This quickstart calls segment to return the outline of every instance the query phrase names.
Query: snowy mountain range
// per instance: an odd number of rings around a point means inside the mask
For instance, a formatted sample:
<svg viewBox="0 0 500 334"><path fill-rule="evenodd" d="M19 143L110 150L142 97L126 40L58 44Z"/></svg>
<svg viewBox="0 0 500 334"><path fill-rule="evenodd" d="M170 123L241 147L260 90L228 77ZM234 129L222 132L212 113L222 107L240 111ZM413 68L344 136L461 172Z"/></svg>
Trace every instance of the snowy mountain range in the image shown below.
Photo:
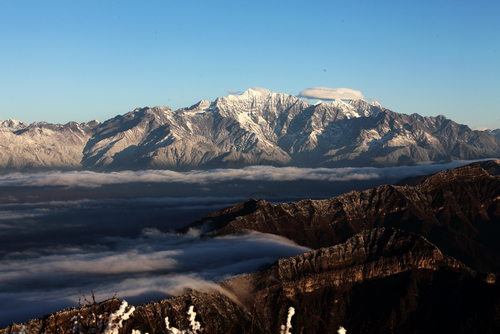
<svg viewBox="0 0 500 334"><path fill-rule="evenodd" d="M65 170L90 169L99 171L154 169L188 170L193 169L234 168L252 165L315 167L374 166L410 165L421 162L500 157L500 140L491 133L476 131L447 119L443 116L423 117L417 114L408 115L392 112L375 102L371 104L363 100L322 102L311 104L292 95L274 93L266 94L250 89L240 95L219 98L212 102L204 100L190 107L174 111L167 107L139 108L101 123L97 121L79 124L71 122L64 125L41 122L30 124L14 120L0 121L0 169L4 171L30 171L56 169Z"/></svg>

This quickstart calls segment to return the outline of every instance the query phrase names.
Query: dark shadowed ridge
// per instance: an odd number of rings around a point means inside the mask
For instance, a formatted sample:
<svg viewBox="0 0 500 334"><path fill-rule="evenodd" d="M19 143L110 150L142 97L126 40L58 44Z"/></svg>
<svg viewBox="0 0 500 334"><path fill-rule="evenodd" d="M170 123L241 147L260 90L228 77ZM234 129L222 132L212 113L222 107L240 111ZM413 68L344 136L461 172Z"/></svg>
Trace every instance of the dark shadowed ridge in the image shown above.
<svg viewBox="0 0 500 334"><path fill-rule="evenodd" d="M434 245L421 236L391 228L382 228L361 232L339 245L323 248L288 259L282 259L266 270L252 274L240 276L219 284L226 291L221 294L203 294L192 292L184 296L149 304L140 308L141 312L159 321L166 316L180 328L187 328L184 312L189 305L195 305L198 311L199 320L210 333L280 333L281 325L286 324L289 308L294 307L293 333L336 333L341 325L353 333L412 333L416 331L430 333L473 329L475 319L489 317L487 323L478 324L478 328L499 329L499 318L494 309L499 306L500 288L494 284L488 284L472 270L458 261L444 254ZM128 329L138 328L142 331L160 330L159 326L155 328L144 324L144 316L139 316L130 322ZM473 301L487 293L491 293L479 308L475 308ZM462 314L463 318L452 320L457 314Z"/></svg>
<svg viewBox="0 0 500 334"><path fill-rule="evenodd" d="M500 175L500 165L498 160L490 160L486 161L482 161L471 163L466 166L479 166L485 170L489 174L493 176ZM420 175L413 177L408 177L404 178L393 184L393 185L398 186L414 186L431 176L432 175Z"/></svg>
<svg viewBox="0 0 500 334"><path fill-rule="evenodd" d="M315 249L326 247L339 243L362 231L380 227L392 227L421 234L437 245L446 253L462 261L474 269L485 272L500 272L500 249L496 237L500 232L498 224L500 217L500 182L498 176L491 176L483 167L495 174L499 171L499 160L495 161L476 163L471 165L438 173L428 177L415 186L399 186L385 185L364 191L353 191L331 199L323 200L303 200L299 202L273 205L264 200L251 200L222 210L196 221L184 229L203 226L209 236L215 236L231 234L249 230L282 235L302 245Z"/></svg>
<svg viewBox="0 0 500 334"><path fill-rule="evenodd" d="M387 185L364 191L354 191L329 200L305 200L295 203L274 205L262 200L251 200L225 209L201 219L190 226L204 228L208 236L223 235L251 230L282 235L317 250L287 259L281 259L266 269L255 273L239 276L220 283L217 290L188 291L182 296L138 306L128 320L124 320L119 333L131 333L133 329L151 333L166 332L165 321L167 317L171 327L183 330L190 328L186 312L192 306L204 333L281 333L293 309L291 333L336 333L341 325L350 333L498 333L500 329L500 290L498 269L500 253L497 246L500 190L499 177L488 174L483 167L495 169L496 161L449 170L430 176L415 186L402 187ZM61 312L25 323L24 328L30 333L71 332L75 327L75 319L92 330L92 307ZM101 312L105 319L119 306L115 299L94 307L94 312ZM13 325L1 332L11 333L20 331L20 325Z"/></svg>
<svg viewBox="0 0 500 334"><path fill-rule="evenodd" d="M408 333L479 332L492 333L500 329L500 286L495 283L496 277L491 275L485 280L474 271L455 259L443 254L438 248L420 235L390 228L381 228L361 232L343 243L279 261L267 269L253 274L240 276L221 283L220 290L209 292L186 291L185 295L139 306L128 320L124 321L120 333L130 333L133 329L151 333L165 333L165 317L171 326L183 330L190 328L186 312L192 305L204 333L279 333L286 321L291 307L295 310L291 323L294 333L336 333L340 326L347 328L349 333ZM56 323L59 331L74 328L73 316L80 314L83 318L91 312L91 308L62 312L23 324L29 333L55 333ZM114 300L100 305L106 317L119 307ZM11 326L6 333L17 330L20 326Z"/></svg>

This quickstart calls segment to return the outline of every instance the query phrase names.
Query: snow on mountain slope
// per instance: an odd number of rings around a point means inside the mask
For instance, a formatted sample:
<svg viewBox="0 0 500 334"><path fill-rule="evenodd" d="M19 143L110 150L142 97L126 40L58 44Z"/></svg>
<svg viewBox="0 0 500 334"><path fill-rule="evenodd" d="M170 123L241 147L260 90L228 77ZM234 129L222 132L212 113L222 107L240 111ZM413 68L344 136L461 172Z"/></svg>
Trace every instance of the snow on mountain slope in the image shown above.
<svg viewBox="0 0 500 334"><path fill-rule="evenodd" d="M13 119L9 119L4 121L0 120L0 131L10 131L10 132L25 128L29 126L27 123L17 120Z"/></svg>
<svg viewBox="0 0 500 334"><path fill-rule="evenodd" d="M0 166L1 170L28 170L59 169L77 169L81 168L82 152L85 145L92 135L99 123L96 121L79 124L71 122L64 125L43 123L35 123L29 126L25 123L15 121L8 131L0 131Z"/></svg>
<svg viewBox="0 0 500 334"><path fill-rule="evenodd" d="M475 159L500 156L500 140L489 134L471 130L466 126L457 124L443 116L433 117L398 114L384 108L377 103L370 104L363 100L321 102L313 105L292 95L262 92L250 89L240 95L219 98L212 102L204 100L190 107L174 111L167 107L140 108L101 123L54 125L46 123L27 124L16 121L0 122L0 167L4 170L52 169L56 168L108 170L141 169L152 168L182 170L197 168L239 167L251 165L290 165L304 167L375 166L403 165L432 160Z"/></svg>

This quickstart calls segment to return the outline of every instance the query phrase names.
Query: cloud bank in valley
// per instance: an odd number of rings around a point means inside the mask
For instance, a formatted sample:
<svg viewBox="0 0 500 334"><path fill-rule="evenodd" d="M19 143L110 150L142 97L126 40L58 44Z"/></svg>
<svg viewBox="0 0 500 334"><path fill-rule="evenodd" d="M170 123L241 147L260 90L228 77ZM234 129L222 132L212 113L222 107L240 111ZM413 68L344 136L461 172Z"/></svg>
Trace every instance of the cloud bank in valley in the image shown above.
<svg viewBox="0 0 500 334"><path fill-rule="evenodd" d="M98 187L104 185L129 183L134 182L156 183L167 182L176 182L194 184L205 184L235 180L258 181L298 181L302 180L317 181L343 181L385 179L396 181L405 177L430 174L451 168L455 168L467 164L473 161L456 161L446 164L435 164L431 162L415 166L405 166L381 168L365 167L325 168L307 168L287 167L255 166L238 169L217 169L205 171L198 171L180 172L164 170L126 171L119 172L101 173L89 171L57 172L52 172L29 174L18 173L0 176L0 186L53 186L76 187Z"/></svg>
<svg viewBox="0 0 500 334"><path fill-rule="evenodd" d="M347 88L338 88L316 87L311 87L299 93L299 97L311 99L331 100L338 99L350 100L357 99L361 99L366 100L362 93L358 90Z"/></svg>
<svg viewBox="0 0 500 334"><path fill-rule="evenodd" d="M299 246L287 239L273 235L257 233L248 233L243 235L214 238L200 238L198 230L193 230L186 235L163 233L155 229L145 229L138 238L108 237L114 243L114 247L98 245L80 247L48 248L10 253L0 264L0 325L6 325L12 321L21 321L71 306L76 306L79 298L79 290L87 294L93 289L98 299L102 300L110 297L117 293L117 297L136 304L179 294L186 288L192 288L204 291L208 289L219 289L216 283L239 274L252 272L281 258L286 258L310 251L310 249Z"/></svg>
<svg viewBox="0 0 500 334"><path fill-rule="evenodd" d="M427 163L409 167L367 168L308 168L257 166L238 169L180 172L161 170L131 171L100 173L87 171L0 175L0 186L6 189L0 200L0 240L3 246L0 253L0 326L41 316L77 304L80 290L87 294L93 289L101 300L110 297L119 292L117 296L135 304L163 298L180 293L186 287L198 289L217 288L215 283L231 276L253 271L265 264L308 251L276 236L253 233L246 235L211 239L199 238L197 234L179 235L159 232L181 227L223 207L247 200L253 191L276 192L275 201L295 200L288 197L306 198L300 187L311 187L304 193L317 195L321 187L328 189L323 193L337 192L339 188L351 190L355 180L364 185L371 183L392 183L406 177L430 174L471 163L471 161L456 161L448 164ZM24 187L30 187L29 194L41 197L24 201L15 198L26 193ZM117 188L110 198L88 197L95 193L108 192ZM140 196L153 196L153 191L163 190L157 197L141 197L134 193L139 189L146 189ZM124 189L137 197L117 197ZM51 197L46 192L69 195ZM189 188L182 197L177 195L185 188Z"/></svg>

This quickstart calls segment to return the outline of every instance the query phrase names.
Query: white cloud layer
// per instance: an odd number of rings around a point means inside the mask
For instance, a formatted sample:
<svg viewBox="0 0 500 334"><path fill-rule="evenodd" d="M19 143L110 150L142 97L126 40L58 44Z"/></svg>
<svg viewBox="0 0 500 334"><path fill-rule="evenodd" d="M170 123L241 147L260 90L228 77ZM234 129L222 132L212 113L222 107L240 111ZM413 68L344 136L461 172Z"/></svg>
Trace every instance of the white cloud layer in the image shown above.
<svg viewBox="0 0 500 334"><path fill-rule="evenodd" d="M258 233L248 233L243 235L214 238L200 238L197 230L185 235L162 233L155 229L145 229L138 238L114 237L115 247L94 246L63 248L48 248L37 251L18 252L7 255L0 263L0 325L6 325L12 321L19 321L16 316L28 313L32 317L43 316L39 308L43 305L55 305L59 308L77 305L80 290L88 294L92 288L99 299L105 299L116 294L120 298L139 303L182 293L186 287L202 290L219 288L214 283L236 275L253 272L263 265L270 264L281 258L286 258L310 251L308 248L299 246L287 239L273 235Z"/></svg>
<svg viewBox="0 0 500 334"><path fill-rule="evenodd" d="M366 99L361 92L357 90L346 88L338 88L316 87L311 87L299 93L299 97L311 99L331 100L338 99L350 100L357 99Z"/></svg>
<svg viewBox="0 0 500 334"><path fill-rule="evenodd" d="M152 228L144 230L138 238L132 229L132 234L118 234L116 221L120 222L120 231L131 225L143 224L136 231L152 226L152 221L125 221L124 216L146 218L146 213L154 212L152 216L161 218L154 226L166 230L174 227L177 219L174 211L179 209L183 216L200 208L214 210L246 200L250 197L228 192L232 187L244 182L242 192L251 184L261 183L253 181L283 182L293 181L293 187L318 182L337 188L342 184L349 185L348 181L364 181L377 180L378 184L394 182L406 177L430 174L471 163L473 161L457 161L447 164L424 163L417 166L381 168L307 168L258 166L236 169L182 172L152 170L146 171L128 171L111 173L81 172L60 172L0 175L0 186L34 186L95 187L132 182L175 182L187 184L209 184L211 188L222 187L223 196L203 191L196 185L192 186L197 195L189 197L129 198L91 198L22 202L12 199L0 204L0 237L12 243L0 251L0 326L16 321L23 321L74 305L78 300L78 290L89 292L92 288L100 299L112 297L118 291L118 297L137 304L178 294L186 287L204 289L216 287L215 282L243 273L253 271L264 264L308 251L278 236L255 233L219 238L200 238L196 233L181 235L162 233ZM68 240L73 234L92 236L78 243ZM101 216L98 227L94 226L96 219ZM285 183L273 187L287 187ZM195 216L190 222L203 216ZM98 231L100 238L94 236Z"/></svg>
<svg viewBox="0 0 500 334"><path fill-rule="evenodd" d="M270 94L274 92L270 90L265 88L255 86L250 88L253 90L259 92L263 94Z"/></svg>
<svg viewBox="0 0 500 334"><path fill-rule="evenodd" d="M257 181L297 181L301 180L318 181L344 181L382 179L396 180L411 176L431 174L447 169L461 166L474 161L457 161L451 163L443 164L436 164L432 162L416 166L403 166L382 168L362 167L330 168L306 168L288 167L254 166L237 169L217 169L205 171L198 171L180 172L164 170L126 171L119 172L101 173L89 171L57 172L51 172L31 174L24 174L18 173L0 176L0 186L54 186L98 188L103 185L120 184L134 182L156 183L167 182L176 182L194 184L204 184L236 180Z"/></svg>

